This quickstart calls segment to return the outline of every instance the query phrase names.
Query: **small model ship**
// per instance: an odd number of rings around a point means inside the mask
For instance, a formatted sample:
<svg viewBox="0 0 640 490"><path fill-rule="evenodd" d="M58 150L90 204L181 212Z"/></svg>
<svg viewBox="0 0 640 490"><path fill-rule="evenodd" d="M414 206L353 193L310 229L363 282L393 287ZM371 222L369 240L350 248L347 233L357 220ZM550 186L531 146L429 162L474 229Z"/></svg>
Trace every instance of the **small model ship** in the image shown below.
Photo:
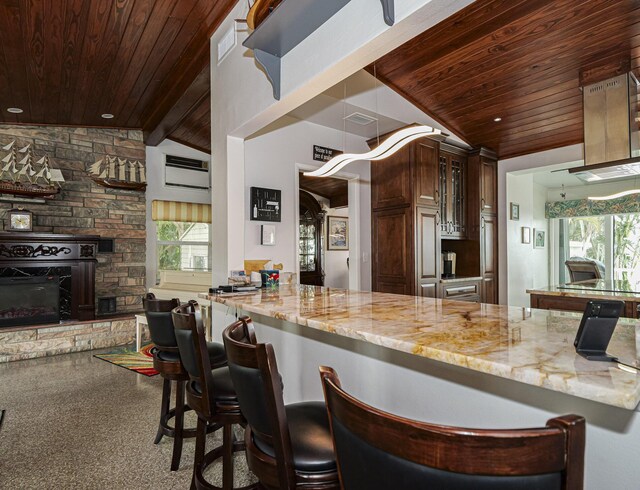
<svg viewBox="0 0 640 490"><path fill-rule="evenodd" d="M46 155L34 162L34 155L30 143L18 150L15 141L1 147L1 150L10 152L0 160L0 193L3 193L33 197L52 197L60 192L61 183L65 180L60 170L51 168L50 158ZM17 155L24 153L24 157Z"/></svg>
<svg viewBox="0 0 640 490"><path fill-rule="evenodd" d="M140 162L107 156L103 159L101 159L90 166L90 174L93 181L102 186L109 188L132 190L143 190L147 187L146 179L145 166Z"/></svg>

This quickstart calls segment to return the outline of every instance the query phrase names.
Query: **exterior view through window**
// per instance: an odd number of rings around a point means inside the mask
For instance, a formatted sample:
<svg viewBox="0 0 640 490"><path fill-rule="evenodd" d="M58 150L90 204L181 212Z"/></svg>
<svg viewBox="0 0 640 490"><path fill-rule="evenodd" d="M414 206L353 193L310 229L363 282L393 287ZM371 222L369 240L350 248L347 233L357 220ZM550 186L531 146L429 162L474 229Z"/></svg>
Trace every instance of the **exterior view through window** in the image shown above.
<svg viewBox="0 0 640 490"><path fill-rule="evenodd" d="M179 271L209 271L211 246L210 233L210 224L205 223L172 222L164 221L157 221L157 249L158 271L166 270Z"/></svg>
<svg viewBox="0 0 640 490"><path fill-rule="evenodd" d="M560 263L560 283L568 281L568 276L564 263L566 259L579 257L598 261L605 269L605 279L620 281L620 287L636 290L640 285L640 214L626 214L560 219L560 251L559 255Z"/></svg>

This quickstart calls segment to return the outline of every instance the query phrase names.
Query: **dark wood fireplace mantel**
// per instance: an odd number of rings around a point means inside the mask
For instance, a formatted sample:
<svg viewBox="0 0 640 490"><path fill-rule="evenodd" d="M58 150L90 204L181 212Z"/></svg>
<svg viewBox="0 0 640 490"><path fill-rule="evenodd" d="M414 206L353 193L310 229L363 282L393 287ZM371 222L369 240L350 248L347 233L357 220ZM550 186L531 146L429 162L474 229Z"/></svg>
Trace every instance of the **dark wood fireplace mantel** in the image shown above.
<svg viewBox="0 0 640 490"><path fill-rule="evenodd" d="M8 232L0 232L0 270L11 269L22 269L46 267L69 267L71 271L71 320L90 320L95 318L95 267L99 236L93 235L74 235Z"/></svg>

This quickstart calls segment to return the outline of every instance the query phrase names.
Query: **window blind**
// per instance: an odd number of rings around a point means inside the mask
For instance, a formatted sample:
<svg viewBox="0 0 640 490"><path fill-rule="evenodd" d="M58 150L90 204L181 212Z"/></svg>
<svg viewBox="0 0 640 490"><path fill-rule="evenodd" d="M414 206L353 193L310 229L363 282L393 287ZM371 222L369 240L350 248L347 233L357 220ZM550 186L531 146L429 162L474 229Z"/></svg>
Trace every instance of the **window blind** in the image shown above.
<svg viewBox="0 0 640 490"><path fill-rule="evenodd" d="M171 201L166 201L154 200L152 203L152 221L172 221L183 222L206 223L211 223L212 219L211 212L211 204L190 203Z"/></svg>

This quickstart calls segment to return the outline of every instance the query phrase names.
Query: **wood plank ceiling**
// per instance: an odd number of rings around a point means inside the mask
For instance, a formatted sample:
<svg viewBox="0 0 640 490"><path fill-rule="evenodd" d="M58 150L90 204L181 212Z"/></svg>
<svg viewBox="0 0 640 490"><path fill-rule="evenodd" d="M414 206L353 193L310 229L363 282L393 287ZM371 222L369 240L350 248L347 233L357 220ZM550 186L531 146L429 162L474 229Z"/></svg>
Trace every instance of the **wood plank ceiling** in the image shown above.
<svg viewBox="0 0 640 490"><path fill-rule="evenodd" d="M315 177L305 176L302 172L299 175L299 187L303 190L323 197L329 200L331 208L339 208L348 206L348 181L343 179L331 177Z"/></svg>
<svg viewBox="0 0 640 490"><path fill-rule="evenodd" d="M0 8L0 123L12 123L139 128L144 130L146 143L154 146L168 136L207 152L210 148L209 126L209 37L238 0L1 0ZM16 115L6 112L7 107L19 107L25 112ZM113 113L114 119L101 119L103 113Z"/></svg>
<svg viewBox="0 0 640 490"><path fill-rule="evenodd" d="M640 66L640 3L636 0L479 0L375 62L377 77L472 145L482 145L496 150L501 159L583 142L582 106L579 79L581 70L597 68L599 64L618 65L621 60L627 60L634 71Z"/></svg>

